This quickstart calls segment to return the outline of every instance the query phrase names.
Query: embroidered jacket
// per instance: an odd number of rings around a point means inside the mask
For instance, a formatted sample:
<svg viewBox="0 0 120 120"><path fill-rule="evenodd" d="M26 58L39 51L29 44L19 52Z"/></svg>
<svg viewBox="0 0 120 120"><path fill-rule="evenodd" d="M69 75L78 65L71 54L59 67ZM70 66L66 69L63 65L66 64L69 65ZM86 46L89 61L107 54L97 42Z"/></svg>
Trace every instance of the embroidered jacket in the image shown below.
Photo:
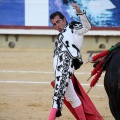
<svg viewBox="0 0 120 120"><path fill-rule="evenodd" d="M61 33L60 32L55 42L55 48L56 46L54 53L54 55L56 55L60 53L62 51L67 51L70 56L73 60L73 62L75 69L78 69L81 65L83 62L82 63L82 58L80 52L82 46L84 34L85 33L90 29L91 29L91 25L88 20L85 14L85 12L81 14L76 14L79 16L82 23L82 24L79 22L74 21L69 24L67 24Z"/></svg>

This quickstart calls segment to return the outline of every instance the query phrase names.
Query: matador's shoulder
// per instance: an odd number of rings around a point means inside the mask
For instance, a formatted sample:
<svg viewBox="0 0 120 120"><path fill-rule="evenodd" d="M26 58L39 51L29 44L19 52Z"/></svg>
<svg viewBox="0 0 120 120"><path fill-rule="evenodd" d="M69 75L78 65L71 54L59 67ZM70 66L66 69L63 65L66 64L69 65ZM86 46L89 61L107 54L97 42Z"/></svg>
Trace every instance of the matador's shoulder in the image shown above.
<svg viewBox="0 0 120 120"><path fill-rule="evenodd" d="M77 29L82 29L83 27L81 23L82 22L75 21L71 21L73 22L69 23L69 27L70 29L74 29L79 30Z"/></svg>

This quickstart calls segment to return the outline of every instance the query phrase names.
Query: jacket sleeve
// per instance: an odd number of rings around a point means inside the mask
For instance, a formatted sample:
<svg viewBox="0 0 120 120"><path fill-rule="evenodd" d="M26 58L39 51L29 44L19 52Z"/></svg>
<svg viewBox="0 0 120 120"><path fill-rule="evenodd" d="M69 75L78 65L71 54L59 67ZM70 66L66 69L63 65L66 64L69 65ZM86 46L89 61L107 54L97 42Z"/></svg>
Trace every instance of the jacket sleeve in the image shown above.
<svg viewBox="0 0 120 120"><path fill-rule="evenodd" d="M86 15L86 14L85 10L83 13L77 13L78 17L79 16L82 23L82 28L81 29L77 29L76 32L81 35L82 34L86 33L87 32L91 29L91 25Z"/></svg>

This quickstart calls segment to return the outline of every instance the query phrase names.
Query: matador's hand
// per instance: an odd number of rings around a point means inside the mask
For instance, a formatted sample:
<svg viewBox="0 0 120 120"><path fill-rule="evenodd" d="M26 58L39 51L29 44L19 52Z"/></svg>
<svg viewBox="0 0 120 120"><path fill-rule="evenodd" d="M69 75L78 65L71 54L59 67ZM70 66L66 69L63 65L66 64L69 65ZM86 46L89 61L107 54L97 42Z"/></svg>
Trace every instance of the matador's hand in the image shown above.
<svg viewBox="0 0 120 120"><path fill-rule="evenodd" d="M71 5L75 10L76 8L76 13L82 13L79 6L77 5L79 4L73 3Z"/></svg>

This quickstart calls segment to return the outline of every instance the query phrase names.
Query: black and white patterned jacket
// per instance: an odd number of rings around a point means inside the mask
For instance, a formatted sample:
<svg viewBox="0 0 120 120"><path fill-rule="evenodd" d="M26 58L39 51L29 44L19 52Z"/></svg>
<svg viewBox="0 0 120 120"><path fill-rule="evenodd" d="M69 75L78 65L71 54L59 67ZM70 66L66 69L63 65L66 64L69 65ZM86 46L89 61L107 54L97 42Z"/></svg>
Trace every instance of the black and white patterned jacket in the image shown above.
<svg viewBox="0 0 120 120"><path fill-rule="evenodd" d="M83 62L82 63L82 58L80 53L80 49L81 51L84 35L87 31L88 32L89 29L91 29L91 25L86 16L85 12L81 14L76 14L80 17L81 23L79 22L74 21L69 24L67 24L62 32L60 33L59 34L55 42L55 48L56 46L54 53L54 55L56 55L60 53L62 51L67 51L73 61L75 69L78 69L81 65Z"/></svg>

